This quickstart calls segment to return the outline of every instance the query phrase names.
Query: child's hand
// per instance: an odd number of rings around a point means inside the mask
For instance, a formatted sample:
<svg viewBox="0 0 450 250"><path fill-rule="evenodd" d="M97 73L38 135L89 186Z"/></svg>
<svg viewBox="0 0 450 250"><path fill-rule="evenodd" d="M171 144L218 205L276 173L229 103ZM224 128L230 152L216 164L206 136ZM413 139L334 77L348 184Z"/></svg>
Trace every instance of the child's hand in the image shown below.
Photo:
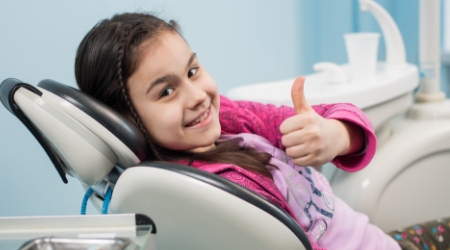
<svg viewBox="0 0 450 250"><path fill-rule="evenodd" d="M338 120L330 119L326 119L317 114L308 104L303 92L305 77L298 77L294 82L292 87L291 94L295 109L297 114L285 120L280 126L280 130L283 135L282 139L282 143L286 148L286 154L293 159L294 164L302 166L320 166L330 161L337 156L345 154L349 151L350 145L350 141L348 127Z"/></svg>

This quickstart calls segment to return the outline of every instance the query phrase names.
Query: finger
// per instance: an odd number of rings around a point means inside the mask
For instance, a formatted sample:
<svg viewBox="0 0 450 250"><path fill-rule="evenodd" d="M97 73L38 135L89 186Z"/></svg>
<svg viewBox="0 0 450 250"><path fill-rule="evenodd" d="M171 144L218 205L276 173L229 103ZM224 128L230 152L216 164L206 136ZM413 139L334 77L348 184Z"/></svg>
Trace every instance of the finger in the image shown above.
<svg viewBox="0 0 450 250"><path fill-rule="evenodd" d="M302 130L297 130L282 136L281 141L283 146L287 148L290 147L303 144L307 142L308 141L307 134Z"/></svg>
<svg viewBox="0 0 450 250"><path fill-rule="evenodd" d="M297 77L292 86L291 92L291 96L296 113L298 114L310 111L311 109L304 95L304 86L305 78L301 76Z"/></svg>
<svg viewBox="0 0 450 250"><path fill-rule="evenodd" d="M285 150L286 155L292 159L294 160L295 159L302 158L308 155L312 155L308 147L307 147L303 144L299 145L297 145L289 147L288 146Z"/></svg>
<svg viewBox="0 0 450 250"><path fill-rule="evenodd" d="M313 157L312 155L308 154L302 157L296 158L294 159L293 157L292 161L295 165L300 166L311 166L312 161Z"/></svg>
<svg viewBox="0 0 450 250"><path fill-rule="evenodd" d="M290 117L289 117L282 122L279 129L280 129L281 134L286 135L294 131L302 129L304 126L301 122L301 116L297 116L295 115Z"/></svg>
<svg viewBox="0 0 450 250"><path fill-rule="evenodd" d="M312 155L310 154L303 157L292 159L292 161L295 165L300 166L306 166L319 167L326 163L319 160L315 157Z"/></svg>
<svg viewBox="0 0 450 250"><path fill-rule="evenodd" d="M315 113L307 113L309 114L297 115L296 115L289 117L282 122L280 126L280 132L284 135L294 131L303 129L306 127L310 126L311 124L314 125L316 117L315 118Z"/></svg>

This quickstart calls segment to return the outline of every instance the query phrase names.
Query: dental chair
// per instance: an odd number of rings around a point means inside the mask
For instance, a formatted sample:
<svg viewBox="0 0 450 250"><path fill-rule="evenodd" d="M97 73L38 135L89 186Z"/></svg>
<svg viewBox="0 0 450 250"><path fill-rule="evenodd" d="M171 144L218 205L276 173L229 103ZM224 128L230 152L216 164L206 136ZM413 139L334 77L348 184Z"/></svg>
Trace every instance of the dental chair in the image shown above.
<svg viewBox="0 0 450 250"><path fill-rule="evenodd" d="M147 215L154 221L157 249L182 249L186 250L265 249L312 249L306 234L293 218L285 212L259 195L219 176L190 167L162 162L143 162L147 157L146 142L139 129L129 120L78 90L52 80L43 80L36 87L16 79L8 78L0 84L0 99L4 106L24 124L39 142L48 155L64 183L68 182L66 174L78 179L85 190L93 189L90 200L97 209L101 210L108 186L113 190L108 213L138 213Z"/></svg>

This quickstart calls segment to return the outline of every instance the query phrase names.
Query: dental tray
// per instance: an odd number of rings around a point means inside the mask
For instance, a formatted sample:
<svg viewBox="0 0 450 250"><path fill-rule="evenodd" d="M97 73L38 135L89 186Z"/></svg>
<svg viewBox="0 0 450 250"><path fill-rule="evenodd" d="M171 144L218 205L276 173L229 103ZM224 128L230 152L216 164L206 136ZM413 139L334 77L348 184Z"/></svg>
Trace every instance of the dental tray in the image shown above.
<svg viewBox="0 0 450 250"><path fill-rule="evenodd" d="M87 239L75 238L71 239L67 238L54 238L50 237L48 238L40 238L28 241L18 250L79 250L84 249L89 250L93 249L112 250L128 250L135 249L136 245L131 243L128 239L95 239L85 238Z"/></svg>

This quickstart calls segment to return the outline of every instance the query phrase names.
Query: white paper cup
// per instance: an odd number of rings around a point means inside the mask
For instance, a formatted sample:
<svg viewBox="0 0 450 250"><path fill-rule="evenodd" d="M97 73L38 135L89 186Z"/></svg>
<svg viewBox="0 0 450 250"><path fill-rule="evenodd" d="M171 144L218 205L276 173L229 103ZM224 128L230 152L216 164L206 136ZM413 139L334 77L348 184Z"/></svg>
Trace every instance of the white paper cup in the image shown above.
<svg viewBox="0 0 450 250"><path fill-rule="evenodd" d="M347 51L348 61L351 69L350 76L351 81L358 81L370 79L374 77L376 73L377 58L378 52L379 39L380 35L379 33L366 33L362 32L360 33L350 33L344 34L344 37Z"/></svg>

